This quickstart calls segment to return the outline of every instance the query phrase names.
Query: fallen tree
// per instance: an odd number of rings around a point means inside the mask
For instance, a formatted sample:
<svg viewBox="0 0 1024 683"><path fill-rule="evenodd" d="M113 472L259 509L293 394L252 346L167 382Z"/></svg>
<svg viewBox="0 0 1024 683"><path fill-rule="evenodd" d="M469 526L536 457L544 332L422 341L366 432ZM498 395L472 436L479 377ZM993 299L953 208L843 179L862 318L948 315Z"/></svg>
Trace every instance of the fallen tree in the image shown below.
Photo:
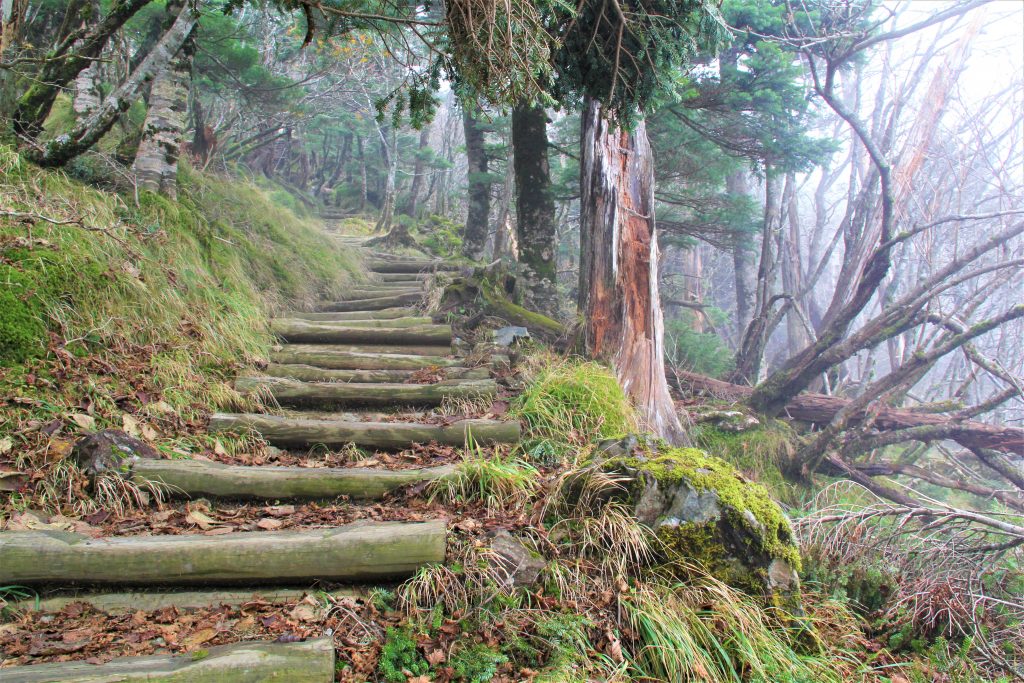
<svg viewBox="0 0 1024 683"><path fill-rule="evenodd" d="M994 425L972 420L958 420L955 416L920 412L903 408L873 407L868 410L859 411L852 416L850 424L863 423L867 418L878 431L916 430L906 434L908 439L931 440L950 439L969 449L985 449L1019 455L1024 454L1024 429L1002 425ZM842 410L853 402L849 399L805 392L791 398L782 412L790 418L818 425L827 425ZM710 396L721 399L746 403L753 393L753 389L683 371L675 371L676 385L679 391L689 394Z"/></svg>

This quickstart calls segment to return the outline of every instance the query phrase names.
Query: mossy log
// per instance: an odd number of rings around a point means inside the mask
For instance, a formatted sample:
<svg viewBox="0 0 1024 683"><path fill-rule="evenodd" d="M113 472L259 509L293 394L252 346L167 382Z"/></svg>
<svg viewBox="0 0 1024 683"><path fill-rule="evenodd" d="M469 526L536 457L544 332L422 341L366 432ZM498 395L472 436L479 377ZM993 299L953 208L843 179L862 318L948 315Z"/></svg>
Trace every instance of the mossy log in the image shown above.
<svg viewBox="0 0 1024 683"><path fill-rule="evenodd" d="M415 274L439 271L455 271L459 269L458 265L439 262L411 261L390 261L377 258L369 262L368 266L370 270L376 273L401 274Z"/></svg>
<svg viewBox="0 0 1024 683"><path fill-rule="evenodd" d="M420 275L413 273L375 273L377 280L383 283L399 283L420 284L425 281L426 276Z"/></svg>
<svg viewBox="0 0 1024 683"><path fill-rule="evenodd" d="M404 329L433 324L433 320L426 316L411 316L402 318L388 319L333 319L329 316L347 316L352 314L338 313L307 313L280 317L271 320L272 330L275 325L288 325L295 321L306 323L329 324L341 327L347 327L377 329Z"/></svg>
<svg viewBox="0 0 1024 683"><path fill-rule="evenodd" d="M402 449L413 443L437 442L443 445L464 446L468 437L479 443L517 443L520 437L520 424L515 421L507 422L479 419L466 419L443 425L410 423L364 422L311 418L299 418L258 414L230 414L218 413L211 416L209 426L211 432L252 430L258 433L271 444L285 448L308 448L319 445L337 448L350 443L363 447L383 449Z"/></svg>
<svg viewBox="0 0 1024 683"><path fill-rule="evenodd" d="M163 483L175 494L189 497L250 498L263 500L306 499L322 499L346 496L361 500L377 500L389 493L406 485L450 476L455 471L453 466L397 470L362 468L320 468L264 466L235 466L214 462L188 459L168 460L141 459L132 468L132 480L140 483L149 482Z"/></svg>
<svg viewBox="0 0 1024 683"><path fill-rule="evenodd" d="M0 532L0 555L3 559L4 580L19 585L78 582L90 584L157 585L256 583L278 584L320 580L353 581L408 576L424 565L445 560L445 524L442 520L420 523L357 523L333 528L291 532L238 532L214 536L201 535L131 536L94 539L68 532Z"/></svg>
<svg viewBox="0 0 1024 683"><path fill-rule="evenodd" d="M133 613L140 610L150 612L172 607L182 612L191 611L224 605L235 607L252 602L270 603L275 604L297 601L312 592L312 588L297 588L228 590L221 588L215 590L114 592L97 592L44 594L37 597L17 601L10 605L15 610L26 612L57 612L74 603L84 603L99 611L109 614ZM336 598L345 597L365 597L367 591L356 588L329 591L329 595Z"/></svg>
<svg viewBox="0 0 1024 683"><path fill-rule="evenodd" d="M444 357L451 353L451 345L419 344L370 344L284 344L278 349L286 349L290 347L305 347L305 350L319 349L342 353L389 355ZM372 365L368 367L359 369L373 369Z"/></svg>
<svg viewBox="0 0 1024 683"><path fill-rule="evenodd" d="M418 292L404 294L390 295L370 298L335 301L323 305L322 310L326 312L346 312L379 310L388 308L412 306L418 304L422 298L422 294Z"/></svg>
<svg viewBox="0 0 1024 683"><path fill-rule="evenodd" d="M300 642L247 641L200 650L189 654L118 658L100 665L83 662L61 662L3 668L2 677L5 683L157 683L251 683L257 681L279 681L291 683L329 683L335 679L335 649L330 637Z"/></svg>
<svg viewBox="0 0 1024 683"><path fill-rule="evenodd" d="M332 382L377 383L402 382L411 378L416 371L410 370L340 370L321 368L303 364L285 364L271 363L261 370L262 374L272 377L288 378L308 382ZM491 373L487 367L468 368L462 367L447 367L439 370L445 379L488 379Z"/></svg>
<svg viewBox="0 0 1024 683"><path fill-rule="evenodd" d="M407 294L421 294L425 291L423 287L420 283L412 284L393 283L391 284L379 284L356 287L346 290L340 297L341 300L349 300L366 299Z"/></svg>
<svg viewBox="0 0 1024 683"><path fill-rule="evenodd" d="M438 325L430 324L402 327L366 327L359 325L350 325L345 322L308 321L291 319L276 319L271 321L271 332L284 341L295 343L323 343L332 344L345 343L443 345L450 346L452 339L452 329L450 325Z"/></svg>
<svg viewBox="0 0 1024 683"><path fill-rule="evenodd" d="M348 370L420 370L433 367L454 367L459 365L460 360L441 356L428 356L401 352L395 353L376 353L351 351L337 346L289 344L272 351L269 358L273 362L283 364L303 364L327 369Z"/></svg>
<svg viewBox="0 0 1024 683"><path fill-rule="evenodd" d="M406 307L395 307L371 311L331 312L318 311L314 312L302 311L294 311L283 314L281 318L301 319L315 321L359 321L403 319L422 315L417 309Z"/></svg>
<svg viewBox="0 0 1024 683"><path fill-rule="evenodd" d="M243 394L270 395L280 404L291 406L317 406L321 405L370 406L409 405L433 406L440 405L444 399L470 399L492 397L497 395L497 385L492 379L478 380L448 380L427 384L381 383L304 382L286 378L260 376L237 378L234 385L236 390Z"/></svg>

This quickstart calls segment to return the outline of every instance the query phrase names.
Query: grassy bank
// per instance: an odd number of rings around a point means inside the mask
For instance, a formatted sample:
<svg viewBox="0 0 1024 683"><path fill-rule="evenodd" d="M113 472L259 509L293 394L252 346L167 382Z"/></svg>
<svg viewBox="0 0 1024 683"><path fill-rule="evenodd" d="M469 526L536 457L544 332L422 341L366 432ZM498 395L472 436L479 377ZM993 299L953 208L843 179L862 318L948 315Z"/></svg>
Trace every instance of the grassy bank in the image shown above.
<svg viewBox="0 0 1024 683"><path fill-rule="evenodd" d="M83 429L113 427L141 433L160 448L183 451L211 446L199 437L205 413L240 401L227 382L238 366L264 356L271 341L265 322L274 310L306 306L364 277L356 259L322 234L316 221L299 217L273 201L268 191L247 182L182 169L180 197L175 201L147 193L101 191L58 172L42 171L26 163L10 148L0 147L0 397L0 467L24 472L31 481L19 487L26 501L52 507L77 502L75 477L62 474L73 438Z"/></svg>

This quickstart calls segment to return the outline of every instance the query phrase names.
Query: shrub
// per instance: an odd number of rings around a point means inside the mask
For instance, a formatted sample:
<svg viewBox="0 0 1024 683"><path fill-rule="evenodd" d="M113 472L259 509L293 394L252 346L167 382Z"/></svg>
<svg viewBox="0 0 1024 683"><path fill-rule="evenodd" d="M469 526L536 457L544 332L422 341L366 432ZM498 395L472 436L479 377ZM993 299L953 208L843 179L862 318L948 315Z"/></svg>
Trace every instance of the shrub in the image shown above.
<svg viewBox="0 0 1024 683"><path fill-rule="evenodd" d="M477 644L459 649L454 652L449 663L452 668L457 679L469 683L488 683L496 676L498 667L508 662L508 657L494 649L484 644Z"/></svg>
<svg viewBox="0 0 1024 683"><path fill-rule="evenodd" d="M408 680L407 671L414 676L425 675L430 669L429 663L418 653L416 643L410 628L400 628L388 627L378 666L380 672L386 680L396 683L404 683Z"/></svg>

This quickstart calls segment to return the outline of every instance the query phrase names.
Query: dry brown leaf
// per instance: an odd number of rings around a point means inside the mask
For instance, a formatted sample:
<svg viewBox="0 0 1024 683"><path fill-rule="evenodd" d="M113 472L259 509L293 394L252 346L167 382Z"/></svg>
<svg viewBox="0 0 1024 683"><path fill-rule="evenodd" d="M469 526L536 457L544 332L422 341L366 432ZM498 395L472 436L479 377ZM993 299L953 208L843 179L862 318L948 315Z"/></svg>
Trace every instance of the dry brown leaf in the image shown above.
<svg viewBox="0 0 1024 683"><path fill-rule="evenodd" d="M257 527L264 530L275 530L280 528L284 525L280 520L268 517L259 520L256 524Z"/></svg>
<svg viewBox="0 0 1024 683"><path fill-rule="evenodd" d="M215 628L204 628L194 632L181 641L181 644L188 650L203 644L214 638L218 634Z"/></svg>
<svg viewBox="0 0 1024 683"><path fill-rule="evenodd" d="M212 528L216 525L215 521L203 513L196 510L190 510L186 516L186 522L197 526L203 530L208 530Z"/></svg>
<svg viewBox="0 0 1024 683"><path fill-rule="evenodd" d="M83 429L94 429L96 425L95 418L89 415L81 413L75 413L68 416L70 420Z"/></svg>

